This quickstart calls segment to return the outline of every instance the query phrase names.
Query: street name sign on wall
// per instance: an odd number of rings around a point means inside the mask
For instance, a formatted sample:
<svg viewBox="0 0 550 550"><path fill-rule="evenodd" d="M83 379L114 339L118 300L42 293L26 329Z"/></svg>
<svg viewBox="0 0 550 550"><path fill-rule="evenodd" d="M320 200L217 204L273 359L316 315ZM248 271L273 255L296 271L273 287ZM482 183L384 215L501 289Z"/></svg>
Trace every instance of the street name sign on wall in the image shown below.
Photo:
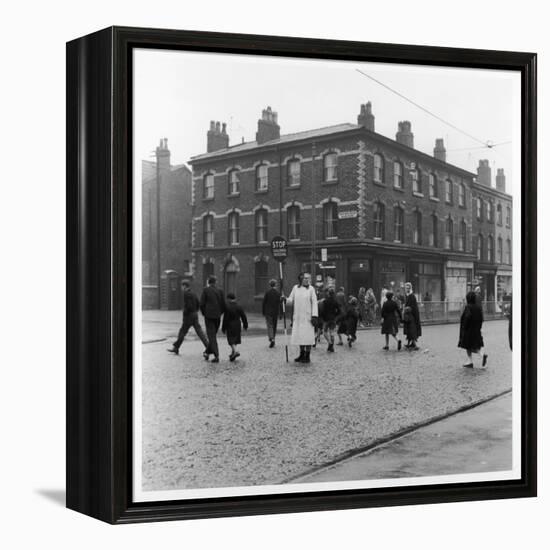
<svg viewBox="0 0 550 550"><path fill-rule="evenodd" d="M280 262L284 261L287 257L288 253L288 248L287 241L284 237L280 236L272 237L271 244L271 251L273 259Z"/></svg>

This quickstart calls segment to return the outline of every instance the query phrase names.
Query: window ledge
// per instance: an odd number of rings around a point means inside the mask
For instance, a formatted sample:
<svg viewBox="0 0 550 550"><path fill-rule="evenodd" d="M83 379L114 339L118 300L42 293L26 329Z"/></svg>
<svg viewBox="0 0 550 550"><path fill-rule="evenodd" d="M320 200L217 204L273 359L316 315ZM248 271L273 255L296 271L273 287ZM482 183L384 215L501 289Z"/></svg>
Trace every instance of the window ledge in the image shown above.
<svg viewBox="0 0 550 550"><path fill-rule="evenodd" d="M373 237L373 240L381 241L384 240L380 237Z"/></svg>
<svg viewBox="0 0 550 550"><path fill-rule="evenodd" d="M213 201L215 197L203 197L202 200L204 202Z"/></svg>
<svg viewBox="0 0 550 550"><path fill-rule="evenodd" d="M404 241L394 239L393 242L394 243L402 244L403 242Z"/></svg>
<svg viewBox="0 0 550 550"><path fill-rule="evenodd" d="M430 200L436 202L440 202L440 199L439 198L434 196L430 196L429 199Z"/></svg>
<svg viewBox="0 0 550 550"><path fill-rule="evenodd" d="M258 194L264 194L268 193L269 189L262 189L260 190L255 190L255 193Z"/></svg>
<svg viewBox="0 0 550 550"><path fill-rule="evenodd" d="M236 198L240 196L240 192L235 192L237 193L230 193L227 195L229 199L230 198Z"/></svg>
<svg viewBox="0 0 550 550"><path fill-rule="evenodd" d="M400 192L404 193L405 192L404 188L393 185L393 189Z"/></svg>
<svg viewBox="0 0 550 550"><path fill-rule="evenodd" d="M373 183L378 186L382 187L386 187L386 184L381 181L379 181L373 180Z"/></svg>
<svg viewBox="0 0 550 550"><path fill-rule="evenodd" d="M337 236L334 236L330 237L325 237L325 240L337 240L338 238Z"/></svg>
<svg viewBox="0 0 550 550"><path fill-rule="evenodd" d="M300 242L301 240L301 238L293 238L289 239L289 242Z"/></svg>
<svg viewBox="0 0 550 550"><path fill-rule="evenodd" d="M337 184L339 180L337 179L333 180L324 181L323 180L322 185L333 185Z"/></svg>
<svg viewBox="0 0 550 550"><path fill-rule="evenodd" d="M413 196L423 198L424 196L424 194L422 193L413 191Z"/></svg>
<svg viewBox="0 0 550 550"><path fill-rule="evenodd" d="M299 190L301 187L301 185L294 185L292 186L286 186L285 189L288 190Z"/></svg>

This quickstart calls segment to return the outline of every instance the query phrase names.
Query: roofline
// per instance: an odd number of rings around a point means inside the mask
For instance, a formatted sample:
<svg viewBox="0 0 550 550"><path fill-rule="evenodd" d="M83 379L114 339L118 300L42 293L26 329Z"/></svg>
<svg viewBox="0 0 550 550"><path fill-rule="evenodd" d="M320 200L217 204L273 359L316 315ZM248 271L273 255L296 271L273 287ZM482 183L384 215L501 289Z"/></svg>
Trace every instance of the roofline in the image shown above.
<svg viewBox="0 0 550 550"><path fill-rule="evenodd" d="M493 187L489 187L485 185L475 181L473 182L474 188L485 191L487 191L501 197L509 199L511 201L513 200L513 196L510 194L499 190Z"/></svg>
<svg viewBox="0 0 550 550"><path fill-rule="evenodd" d="M231 151L231 148L225 149L218 152L212 152L212 155L205 158L196 158L200 155L193 157L187 162L192 166L195 164L199 165L218 158L231 158L235 156L244 156L256 153L258 150L267 151L281 149L298 142L321 141L337 136L341 135L357 133L361 134L366 133L370 136L382 140L388 145L396 147L406 153L410 153L418 154L425 159L438 165L443 169L456 171L466 175L467 177L476 178L477 174L436 158L417 149L409 147L383 135L361 126L349 128L332 133L328 133L317 137L309 137L298 138L282 143L260 144L244 151Z"/></svg>

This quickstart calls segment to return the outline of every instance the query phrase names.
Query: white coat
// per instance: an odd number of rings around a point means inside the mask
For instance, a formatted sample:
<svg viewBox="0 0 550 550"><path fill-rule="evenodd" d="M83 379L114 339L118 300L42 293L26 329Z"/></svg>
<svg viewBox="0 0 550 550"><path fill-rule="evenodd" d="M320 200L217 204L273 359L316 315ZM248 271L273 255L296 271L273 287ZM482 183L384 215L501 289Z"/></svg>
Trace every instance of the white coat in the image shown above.
<svg viewBox="0 0 550 550"><path fill-rule="evenodd" d="M315 345L315 329L311 322L313 317L318 317L318 311L316 292L311 284L307 287L303 286L295 285L292 290L290 295L287 300L287 304L293 305L293 321L291 339L291 344L296 345Z"/></svg>

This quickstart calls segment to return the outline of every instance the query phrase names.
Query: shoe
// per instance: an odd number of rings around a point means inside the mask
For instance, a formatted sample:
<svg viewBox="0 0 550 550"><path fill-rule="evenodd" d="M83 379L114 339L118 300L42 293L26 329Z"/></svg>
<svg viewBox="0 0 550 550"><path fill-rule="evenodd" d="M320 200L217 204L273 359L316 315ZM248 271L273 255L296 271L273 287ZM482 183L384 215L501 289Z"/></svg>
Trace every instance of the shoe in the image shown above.
<svg viewBox="0 0 550 550"><path fill-rule="evenodd" d="M207 352L203 352L203 358L208 361L209 359L209 355L211 355Z"/></svg>
<svg viewBox="0 0 550 550"><path fill-rule="evenodd" d="M327 352L334 352L334 349L333 344L328 344L327 348Z"/></svg>
<svg viewBox="0 0 550 550"><path fill-rule="evenodd" d="M235 359L240 356L240 352L235 352L234 356L234 360Z"/></svg>
<svg viewBox="0 0 550 550"><path fill-rule="evenodd" d="M342 346L343 346L343 342L341 341L340 340L337 344L337 345Z"/></svg>
<svg viewBox="0 0 550 550"><path fill-rule="evenodd" d="M167 349L167 351L176 355L179 355L179 350L177 348L173 347L169 349Z"/></svg>
<svg viewBox="0 0 550 550"><path fill-rule="evenodd" d="M397 347L398 351L402 349L402 341L400 340L398 340Z"/></svg>
<svg viewBox="0 0 550 550"><path fill-rule="evenodd" d="M269 348L273 348L275 345L275 341L273 340L271 340L269 346Z"/></svg>
<svg viewBox="0 0 550 550"><path fill-rule="evenodd" d="M216 356L210 361L213 363L219 363L219 357L216 357Z"/></svg>
<svg viewBox="0 0 550 550"><path fill-rule="evenodd" d="M409 349L413 351L418 351L420 348L416 345L411 345Z"/></svg>
<svg viewBox="0 0 550 550"><path fill-rule="evenodd" d="M232 352L229 356L230 363L231 361L232 363L235 359L235 356Z"/></svg>
<svg viewBox="0 0 550 550"><path fill-rule="evenodd" d="M302 362L304 358L304 353L305 352L301 351L299 356L293 360L296 362Z"/></svg>
<svg viewBox="0 0 550 550"><path fill-rule="evenodd" d="M389 346L385 346L381 349L388 351L389 350Z"/></svg>
<svg viewBox="0 0 550 550"><path fill-rule="evenodd" d="M485 367L487 363L488 357L487 353L486 355L485 353L483 356L482 362L482 366Z"/></svg>
<svg viewBox="0 0 550 550"><path fill-rule="evenodd" d="M473 363L468 363L470 364L463 364L462 366L465 368L473 368L474 364L473 366Z"/></svg>
<svg viewBox="0 0 550 550"><path fill-rule="evenodd" d="M304 357L301 362L304 363L309 363L311 362L310 357L310 353L311 352L307 351L304 353Z"/></svg>
<svg viewBox="0 0 550 550"><path fill-rule="evenodd" d="M351 349L352 345L353 340L351 338L350 337L348 340L348 345Z"/></svg>

